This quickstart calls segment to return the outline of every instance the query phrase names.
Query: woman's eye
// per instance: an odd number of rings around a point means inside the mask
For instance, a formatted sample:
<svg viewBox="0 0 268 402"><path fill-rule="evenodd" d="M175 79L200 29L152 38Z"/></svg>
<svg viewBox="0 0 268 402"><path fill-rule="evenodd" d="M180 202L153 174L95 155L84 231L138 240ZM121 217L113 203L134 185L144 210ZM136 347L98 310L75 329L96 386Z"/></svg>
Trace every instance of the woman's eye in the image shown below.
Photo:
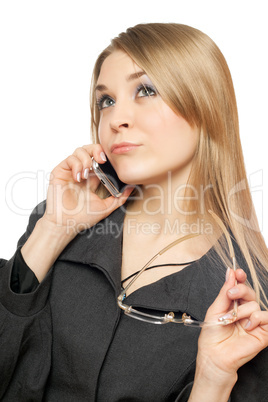
<svg viewBox="0 0 268 402"><path fill-rule="evenodd" d="M97 102L97 105L100 111L101 110L105 108L107 108L114 105L115 103L115 101L110 97L106 95L102 96Z"/></svg>
<svg viewBox="0 0 268 402"><path fill-rule="evenodd" d="M152 96L156 95L156 90L153 88L149 86L143 85L137 89L137 97L143 97Z"/></svg>

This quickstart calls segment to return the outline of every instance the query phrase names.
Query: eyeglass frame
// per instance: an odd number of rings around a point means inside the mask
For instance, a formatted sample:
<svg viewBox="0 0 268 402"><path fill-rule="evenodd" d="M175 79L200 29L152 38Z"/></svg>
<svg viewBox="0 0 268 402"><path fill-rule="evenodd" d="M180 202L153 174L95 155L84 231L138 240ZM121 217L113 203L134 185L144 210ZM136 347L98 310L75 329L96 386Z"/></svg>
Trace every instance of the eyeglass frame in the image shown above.
<svg viewBox="0 0 268 402"><path fill-rule="evenodd" d="M161 324L174 323L183 324L186 326L196 327L213 326L225 326L234 322L235 322L237 315L238 303L235 299L232 314L233 318L229 319L219 319L219 321L198 321L193 319L185 313L182 314L182 318L176 318L174 312L170 312L161 317L150 314L134 309L133 307L123 303L126 297L126 294L128 290L139 277L150 265L158 257L176 245L184 241L201 235L201 233L193 233L184 236L174 241L162 249L150 259L132 279L126 287L121 292L117 299L117 304L124 312L129 317L154 324ZM209 212L221 228L226 238L232 262L232 269L236 272L236 260L233 246L230 235L221 219L210 209Z"/></svg>

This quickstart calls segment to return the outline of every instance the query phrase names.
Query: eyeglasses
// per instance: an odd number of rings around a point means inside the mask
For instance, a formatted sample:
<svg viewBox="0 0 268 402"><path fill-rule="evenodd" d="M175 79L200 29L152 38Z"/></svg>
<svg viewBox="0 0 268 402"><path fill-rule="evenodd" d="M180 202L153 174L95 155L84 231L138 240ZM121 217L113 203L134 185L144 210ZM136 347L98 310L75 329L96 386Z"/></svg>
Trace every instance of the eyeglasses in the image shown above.
<svg viewBox="0 0 268 402"><path fill-rule="evenodd" d="M127 316L135 319L154 324L161 324L174 323L183 324L186 326L196 327L213 326L224 326L233 323L237 316L237 312L238 304L235 300L232 313L233 318L229 319L223 319L219 321L198 321L193 319L185 313L183 313L181 318L176 318L174 312L170 312L162 316L150 314L135 309L131 306L123 303L126 298L126 293L133 284L140 276L153 262L157 258L176 245L186 240L199 236L202 233L198 233L194 234L189 234L174 241L154 255L133 278L127 286L121 292L117 299L117 303ZM226 238L232 262L232 267L235 272L236 269L236 260L233 245L228 231L221 220L213 211L209 210L209 212L215 220L222 230Z"/></svg>

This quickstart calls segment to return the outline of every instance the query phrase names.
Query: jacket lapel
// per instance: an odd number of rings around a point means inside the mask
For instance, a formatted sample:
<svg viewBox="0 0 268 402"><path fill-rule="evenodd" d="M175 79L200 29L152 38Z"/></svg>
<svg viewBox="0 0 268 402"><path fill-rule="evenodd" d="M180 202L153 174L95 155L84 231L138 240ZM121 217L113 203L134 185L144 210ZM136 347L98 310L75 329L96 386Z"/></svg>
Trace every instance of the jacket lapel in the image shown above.
<svg viewBox="0 0 268 402"><path fill-rule="evenodd" d="M215 251L213 247L202 257L196 262L187 267L181 271L163 278L152 284L143 287L132 293L127 299L129 304L138 307L150 308L165 311L176 311L185 312L198 320L203 320L207 310L216 297L220 289L224 282L224 271L215 257ZM122 252L123 227L125 211L120 207L108 217L90 229L78 234L74 240L66 247L58 259L64 261L69 261L92 266L103 271L113 286L118 295L120 292Z"/></svg>
<svg viewBox="0 0 268 402"><path fill-rule="evenodd" d="M124 218L125 212L120 208L113 212L110 216L100 222L90 229L78 234L72 242L71 241L61 254L58 259L62 261L70 261L76 263L81 263L87 265L93 266L102 270L106 275L112 284L116 291L120 292L122 253L122 239Z"/></svg>

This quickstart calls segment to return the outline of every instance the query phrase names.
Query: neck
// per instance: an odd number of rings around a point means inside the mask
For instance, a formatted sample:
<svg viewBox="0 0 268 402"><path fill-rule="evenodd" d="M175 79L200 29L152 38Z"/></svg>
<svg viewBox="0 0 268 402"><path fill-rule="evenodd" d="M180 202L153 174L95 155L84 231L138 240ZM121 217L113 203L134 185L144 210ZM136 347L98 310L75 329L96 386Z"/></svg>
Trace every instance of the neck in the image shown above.
<svg viewBox="0 0 268 402"><path fill-rule="evenodd" d="M188 207L189 203L189 197L193 198L196 197L196 191L187 183L188 175L184 178L178 177L172 172L168 172L167 176L156 183L145 184L139 187L136 193L133 201L128 204L127 211L127 217L129 221L131 221L133 226L138 225L142 225L146 226L148 230L163 233L164 228L172 231L181 232L176 234L182 234L180 227L184 226L183 232L188 232L186 221L192 211L189 211Z"/></svg>

